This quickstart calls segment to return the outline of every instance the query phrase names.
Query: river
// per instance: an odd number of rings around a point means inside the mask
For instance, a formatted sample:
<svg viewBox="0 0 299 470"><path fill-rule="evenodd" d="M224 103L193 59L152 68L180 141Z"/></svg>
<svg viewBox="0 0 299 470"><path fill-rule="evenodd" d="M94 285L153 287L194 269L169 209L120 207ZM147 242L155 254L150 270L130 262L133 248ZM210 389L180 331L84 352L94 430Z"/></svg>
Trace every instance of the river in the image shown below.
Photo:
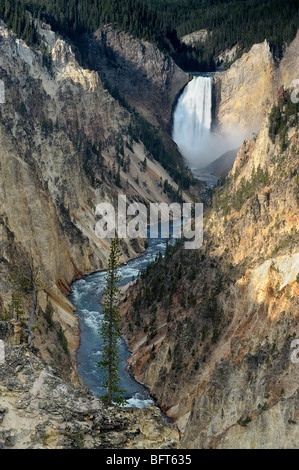
<svg viewBox="0 0 299 470"><path fill-rule="evenodd" d="M78 316L81 335L81 341L77 356L78 365L77 370L85 385L87 385L96 396L100 396L106 393L102 386L103 380L103 371L98 367L98 363L101 358L102 343L102 339L99 333L103 319L102 308L99 302L105 287L105 280L106 270L88 275L79 280L75 281L72 285L72 294L70 299L77 309L76 314ZM144 386L136 382L126 370L127 362L130 353L124 341L122 339L119 344L120 352L120 365L119 369L120 381L120 387L126 391L124 397L128 403L126 406L145 408L148 404L153 402L148 392ZM122 277L121 285L125 285L138 275L156 256L159 252L164 253L166 246L166 240L160 237L156 239L148 238L148 247L144 253L139 257L129 261L127 265L121 266L119 271Z"/></svg>

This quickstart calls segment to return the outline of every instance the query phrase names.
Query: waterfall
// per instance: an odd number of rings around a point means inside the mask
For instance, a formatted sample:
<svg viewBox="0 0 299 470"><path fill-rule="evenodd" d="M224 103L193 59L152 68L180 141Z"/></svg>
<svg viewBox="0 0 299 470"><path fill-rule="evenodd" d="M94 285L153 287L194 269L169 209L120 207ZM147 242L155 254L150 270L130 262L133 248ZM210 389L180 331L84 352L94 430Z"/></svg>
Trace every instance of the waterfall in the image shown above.
<svg viewBox="0 0 299 470"><path fill-rule="evenodd" d="M205 164L212 159L209 150L209 143L212 115L212 88L213 78L210 76L194 76L193 80L187 85L179 99L174 112L173 121L173 130L172 137L178 148L190 167L200 168Z"/></svg>

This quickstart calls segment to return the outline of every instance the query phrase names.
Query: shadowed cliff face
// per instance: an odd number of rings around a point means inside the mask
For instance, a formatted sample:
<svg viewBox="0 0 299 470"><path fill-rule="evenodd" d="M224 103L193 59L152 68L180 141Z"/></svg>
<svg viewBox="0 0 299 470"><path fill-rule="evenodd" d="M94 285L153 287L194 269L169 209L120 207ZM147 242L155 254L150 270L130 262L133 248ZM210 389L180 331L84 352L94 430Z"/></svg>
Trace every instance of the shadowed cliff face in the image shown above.
<svg viewBox="0 0 299 470"><path fill-rule="evenodd" d="M177 96L190 79L189 75L181 70L170 57L166 57L158 48L148 42L135 39L127 34L115 31L110 27L106 27L97 31L93 37L87 39L89 51L89 59L94 68L98 71L102 80L107 80L112 87L116 87L129 104L153 124L159 125L170 133L172 106Z"/></svg>
<svg viewBox="0 0 299 470"><path fill-rule="evenodd" d="M180 93L192 76L182 71L169 56L165 56L156 46L146 41L137 39L123 32L118 32L107 26L97 31L94 35L85 37L85 49L88 50L87 62L92 69L97 70L103 82L107 83L113 94L113 89L134 110L138 112L142 117L158 128L163 142L168 150L176 159L181 160L181 155L171 137L172 127L172 112L177 99Z"/></svg>
<svg viewBox="0 0 299 470"><path fill-rule="evenodd" d="M224 186L216 191L212 208L207 212L204 224L204 245L199 251L189 252L182 249L167 254L164 260L153 264L131 290L131 299L123 304L123 324L133 352L129 362L131 372L148 386L167 414L175 419L182 433L181 446L189 448L253 448L298 447L298 397L299 367L291 359L291 340L299 337L298 274L299 270L298 205L298 129L291 124L288 130L288 147L282 151L277 138L273 143L269 137L269 123L266 119L257 135L251 140L245 141L239 151L233 168Z"/></svg>
<svg viewBox="0 0 299 470"><path fill-rule="evenodd" d="M28 253L32 256L34 264L39 267L42 281L47 287L47 294L41 292L39 296L40 307L45 308L48 295L55 307L54 319L62 324L73 358L78 344L77 320L65 295L70 292L70 283L84 273L106 268L110 244L95 237L95 206L102 202L117 203L117 194L125 194L129 198L147 203L152 200L157 202L169 200L161 185L166 179L177 192L178 186L144 146L141 140L135 141L128 130L134 126L134 117L113 98L105 88L97 72L81 68L70 45L55 35L51 30L39 27L40 33L44 36L48 49L47 55L32 49L12 34L2 25L0 29L0 77L5 86L5 103L0 106L0 228L1 232L0 287L1 304L8 305L11 291L7 275L13 264L19 265ZM123 243L123 262L144 250L143 241L132 243L128 240ZM164 79L172 75L171 68L165 71ZM148 161L145 171L142 164L146 157ZM43 349L41 340L36 339L36 344ZM119 182L115 180L119 167Z"/></svg>

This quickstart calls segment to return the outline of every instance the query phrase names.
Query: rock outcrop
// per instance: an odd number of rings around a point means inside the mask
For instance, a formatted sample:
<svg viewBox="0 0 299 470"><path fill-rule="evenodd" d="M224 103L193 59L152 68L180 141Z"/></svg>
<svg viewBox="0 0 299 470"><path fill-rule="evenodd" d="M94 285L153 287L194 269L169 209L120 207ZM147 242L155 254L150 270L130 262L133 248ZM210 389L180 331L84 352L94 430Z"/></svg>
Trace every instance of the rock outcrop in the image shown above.
<svg viewBox="0 0 299 470"><path fill-rule="evenodd" d="M156 407L149 407L143 410L129 408L105 407L100 400L90 393L86 387L75 387L67 384L59 377L54 369L47 366L35 356L28 357L22 347L12 345L5 336L5 364L0 364L0 449L110 449L131 448L148 449L155 448L168 449L177 447L179 435L175 425L167 424ZM0 338L4 338L0 321Z"/></svg>
<svg viewBox="0 0 299 470"><path fill-rule="evenodd" d="M297 78L299 65L299 31L296 37L287 48L280 63L275 62L268 41L254 45L248 53L243 54L241 58L234 62L228 70L223 72L217 72L214 77L216 99L215 104L215 116L216 124L221 132L250 138L253 132L258 131L271 108L275 99L276 94L281 86L290 90L292 81Z"/></svg>
<svg viewBox="0 0 299 470"><path fill-rule="evenodd" d="M184 45L195 47L198 43L201 44L206 42L211 34L207 29L200 29L200 30L192 32L192 33L185 35L180 39L182 43L186 44Z"/></svg>
<svg viewBox="0 0 299 470"><path fill-rule="evenodd" d="M233 133L242 132L250 136L250 133L258 131L261 124L265 118L273 101L273 97L278 89L280 84L276 72L273 56L270 50L269 42L265 41L264 43L255 45L237 61L225 72L217 72L214 77L214 81L216 89L217 102L216 114L220 130L225 133Z"/></svg>

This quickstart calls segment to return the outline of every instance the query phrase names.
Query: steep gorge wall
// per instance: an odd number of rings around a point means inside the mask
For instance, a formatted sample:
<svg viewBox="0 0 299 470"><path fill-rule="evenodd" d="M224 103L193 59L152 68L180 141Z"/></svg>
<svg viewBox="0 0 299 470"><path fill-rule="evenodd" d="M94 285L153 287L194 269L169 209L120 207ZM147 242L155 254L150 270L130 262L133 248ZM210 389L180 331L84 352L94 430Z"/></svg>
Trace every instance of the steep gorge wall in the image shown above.
<svg viewBox="0 0 299 470"><path fill-rule="evenodd" d="M38 296L41 307L45 309L47 298L55 305L55 318L62 326L74 359L79 340L77 321L71 305L64 294L70 293L70 285L73 280L85 273L106 268L110 245L95 236L95 206L102 201L117 203L117 195L125 193L130 200L152 201L170 201L160 185L167 179L176 191L178 186L161 166L148 152L141 141L135 142L129 135L128 129L132 123L132 115L105 89L97 72L82 68L77 61L71 46L43 24L38 27L46 42L48 54L30 48L5 28L3 23L0 28L0 76L5 86L5 103L0 106L0 166L1 274L0 285L2 313L10 301L11 287L7 276L13 264L20 265L28 253L32 256L34 265L39 267L42 282L48 288ZM123 262L134 256L143 249L143 242L123 241ZM116 183L113 173L119 164L118 146L123 148L123 156L129 163L129 169L120 168L120 188ZM40 347L43 357L47 359L48 355L37 330L35 345ZM144 172L142 164L146 157L149 164Z"/></svg>
<svg viewBox="0 0 299 470"><path fill-rule="evenodd" d="M169 56L165 56L156 46L146 41L136 39L125 33L116 31L108 26L97 31L93 37L88 38L89 59L94 68L98 71L102 79L108 81L111 86L115 87L131 106L152 123L170 131L172 108L177 96L190 79L190 75L182 71Z"/></svg>
<svg viewBox="0 0 299 470"><path fill-rule="evenodd" d="M145 382L170 416L174 418L180 427L183 447L267 447L271 443L295 448L298 438L297 424L298 416L298 366L290 362L290 338L298 337L298 284L296 280L298 257L296 246L298 234L294 227L298 226L298 131L291 129L288 149L281 154L279 147L269 140L267 122L255 138L244 143L238 155L231 177L227 200L230 204L243 179L250 181L253 168L260 166L270 174L270 181L259 187L238 210L232 210L225 215L219 206L207 219L208 235L203 251L194 257L192 253L173 255L173 265L165 265L164 288L171 283L177 288L168 304L152 309L154 302L144 307L142 324L137 327L131 307L123 307L129 314L124 327L133 351L129 366L138 379ZM76 350L78 338L77 322L70 305L58 287L67 292L71 281L82 273L106 267L108 248L94 236L94 204L114 199L119 191L108 172L116 161L116 143L121 136L126 143L126 133L131 120L129 111L121 107L103 86L97 73L80 67L69 45L47 30L53 64L51 70L44 66L42 56L2 28L0 40L0 77L6 84L6 105L1 105L0 144L0 220L1 250L0 269L1 309L10 300L10 291L7 276L12 264L20 262L26 252L31 252L35 262L41 269L43 280L53 282L49 294L55 306L55 317L63 327L72 353ZM142 142L129 142L124 154L131 157L131 174L121 173L121 179L129 197L158 201L168 200L159 187L161 177L176 185L156 161L149 160L146 175L139 164L148 156ZM28 412L37 410L36 386L40 386L41 398L45 398L45 418L49 416L48 410L57 404L46 393L43 380L47 374L36 370ZM89 409L68 414L70 422L88 417L88 430L99 431L93 416L100 408L92 404ZM53 347L57 338L46 339L36 331L36 345L48 363L46 348ZM105 168L96 149L84 167L90 149L87 140L100 145ZM16 397L10 383L1 390L13 404ZM123 246L126 260L142 248L128 245ZM63 425L59 436L51 430L51 445L62 445ZM54 382L59 400L63 384ZM37 440L36 446L45 446L42 433ZM11 423L8 414L5 431L8 435ZM47 299L44 295L39 304L44 308ZM11 349L12 360L20 353ZM27 427L25 445L31 437ZM24 381L21 368L17 377ZM67 404L71 409L76 397ZM150 104L143 114L149 115ZM9 411L17 414L12 404ZM136 177L146 184L137 184ZM175 445L166 441L160 445ZM93 437L87 436L91 446ZM35 365L43 369L38 360Z"/></svg>
<svg viewBox="0 0 299 470"><path fill-rule="evenodd" d="M273 143L268 136L269 124L266 120L258 134L241 147L227 183L217 196L204 224L204 246L197 252L189 253L181 249L150 269L132 290L132 299L122 307L124 326L132 353L129 363L131 372L148 386L168 415L174 418L182 433L181 446L188 448L253 448L298 447L298 365L291 361L291 340L299 337L298 230L298 129L291 127L288 134L288 148L282 151L277 141Z"/></svg>
<svg viewBox="0 0 299 470"><path fill-rule="evenodd" d="M244 54L226 71L216 73L214 77L215 91L215 113L216 125L221 132L243 137L250 138L253 132L258 131L272 106L279 88L290 89L292 81L298 78L299 62L299 31L296 37L287 48L280 63L275 62L268 41L254 45L249 52Z"/></svg>

